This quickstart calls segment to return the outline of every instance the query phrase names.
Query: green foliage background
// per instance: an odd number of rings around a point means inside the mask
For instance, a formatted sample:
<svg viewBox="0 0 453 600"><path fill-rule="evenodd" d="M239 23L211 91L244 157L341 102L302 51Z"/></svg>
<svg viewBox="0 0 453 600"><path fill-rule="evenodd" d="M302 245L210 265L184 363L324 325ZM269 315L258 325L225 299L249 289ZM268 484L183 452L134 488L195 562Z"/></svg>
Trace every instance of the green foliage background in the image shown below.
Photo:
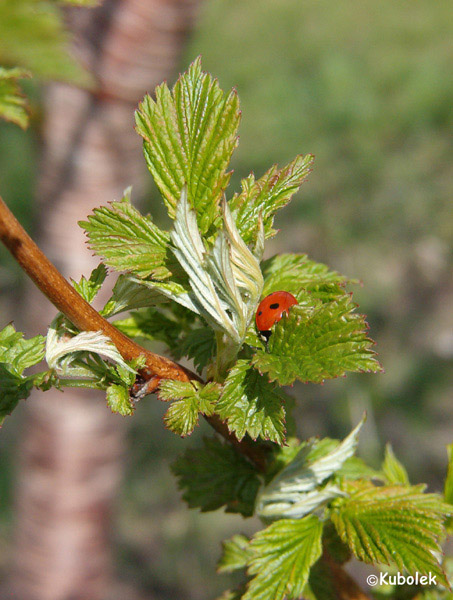
<svg viewBox="0 0 453 600"><path fill-rule="evenodd" d="M198 54L203 54L203 68L217 76L224 91L237 86L243 113L240 144L233 157L234 174L229 187L238 191L240 179L253 170L258 178L277 160L281 166L300 153L315 153L315 169L292 204L279 215L276 225L283 230L268 251L302 252L363 283L354 295L368 319L385 375L353 375L318 386L296 384L291 393L305 399L298 414L298 436L330 435L342 438L365 408L369 417L361 438L361 452L377 464L388 439L407 468L414 484L426 480L439 490L446 463L445 445L452 442L453 405L451 401L453 345L452 231L453 148L451 138L453 96L451 3L447 0L408 2L398 0L335 2L331 0L212 0L203 5L197 29L190 41L181 70ZM212 577L214 557L219 555L219 540L242 528L237 516L189 512L180 501L168 465L174 455L196 440L182 441L157 425L166 407L151 403L140 406L131 425L128 476L120 504L117 548L122 577L158 597L207 598L226 586ZM33 193L36 150L32 133L24 134L12 125L0 124L0 178L3 195L17 204L16 213L27 224L27 205ZM11 486L10 452L14 420L0 436L0 496L9 498ZM18 276L1 248L1 291L18 290ZM9 531L8 513L2 513L0 528ZM0 307L7 320L12 316L5 299ZM243 532L252 533L255 524L244 522ZM0 567L7 559L0 545Z"/></svg>

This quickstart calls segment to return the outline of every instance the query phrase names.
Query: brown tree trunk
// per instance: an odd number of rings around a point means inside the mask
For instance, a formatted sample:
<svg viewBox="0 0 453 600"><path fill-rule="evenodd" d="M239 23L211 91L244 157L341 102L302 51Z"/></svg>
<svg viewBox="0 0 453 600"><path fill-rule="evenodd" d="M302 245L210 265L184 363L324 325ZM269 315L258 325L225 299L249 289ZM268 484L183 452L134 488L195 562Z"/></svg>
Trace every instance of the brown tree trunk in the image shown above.
<svg viewBox="0 0 453 600"><path fill-rule="evenodd" d="M52 84L47 90L43 157L40 180L41 224L41 247L65 275L77 279L82 273L88 274L96 262L85 246L83 232L77 225L94 207L120 197L123 189L133 183L135 199L144 188L144 164L139 136L134 133L133 111L145 92L175 73L185 38L193 23L198 0L106 0L96 9L71 9L68 13L69 24L77 36L77 52L97 80L97 91L92 93L62 84ZM109 588L111 575L109 534L112 505L121 479L124 421L108 412L102 395L94 392L50 392L30 398L20 455L16 508L16 537L13 555L13 570L10 594L16 600L95 600L105 598ZM34 292L27 295L26 310L32 321L26 333L42 332L54 313L47 301Z"/></svg>

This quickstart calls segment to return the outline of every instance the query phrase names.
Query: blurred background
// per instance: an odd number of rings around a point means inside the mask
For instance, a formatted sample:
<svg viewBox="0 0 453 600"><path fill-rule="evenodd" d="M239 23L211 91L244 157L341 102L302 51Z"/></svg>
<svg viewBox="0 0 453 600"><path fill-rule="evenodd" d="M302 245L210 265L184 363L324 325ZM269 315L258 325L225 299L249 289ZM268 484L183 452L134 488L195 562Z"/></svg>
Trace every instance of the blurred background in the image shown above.
<svg viewBox="0 0 453 600"><path fill-rule="evenodd" d="M0 121L0 192L14 212L69 277L89 273L93 264L75 224L100 203L119 197L123 188L134 182L134 200L157 218L163 217L157 194L143 168L138 137L133 131L133 110L145 90L151 91L164 78L170 82L200 53L204 68L217 77L224 91L236 86L243 110L239 145L233 157L229 198L251 170L259 177L275 162L282 166L300 152L316 155L314 171L292 202L277 218L282 232L267 245L267 257L277 252L303 252L362 283L350 287L370 327L385 374L353 375L318 386L298 384L289 391L297 400L298 437L321 436L343 437L367 410L368 419L359 454L378 467L387 440L408 470L413 483L428 482L431 491L440 491L447 460L445 445L453 441L453 279L452 275L453 105L453 26L450 0L408 2L397 0L335 2L331 0L208 0L204 2L108 0L101 9L118 11L110 22L100 9L72 9L65 17L66 26L75 34L75 52L96 82L79 77L84 90L64 84L41 85L43 79L78 79L67 65L45 74L29 61L34 51L7 53L8 44L0 42L0 63L30 66L38 75L25 89L33 98L32 125L26 132ZM185 508L169 469L174 456L210 432L203 423L190 439L182 441L162 428L163 407L152 398L140 404L132 420L111 416L90 434L96 447L102 434L108 436L112 483L102 490L101 509L81 514L85 524L103 522L93 553L107 545L107 557L99 561L104 574L90 592L73 577L72 594L62 565L56 574L66 582L57 586L48 572L45 584L39 578L42 561L34 573L23 552L34 535L26 533L32 519L38 556L47 518L58 503L59 477L49 475L53 464L69 477L65 459L89 461L87 429L68 451L61 439L72 432L93 402L86 397L74 401L74 413L54 419L66 399L60 394L44 407L42 394L21 405L6 422L0 434L0 597L32 600L212 598L228 586L228 577L213 575L222 539L240 531L252 533L258 524L218 512L203 515ZM38 299L4 249L0 249L1 327L12 320L29 335L45 331L45 321L39 321ZM43 514L33 516L34 472L45 467L48 478ZM141 37L126 57L128 36L120 37L130 9L143 34L153 32L145 45ZM108 168L101 161L106 146L115 150ZM95 25L107 32L103 53ZM55 528L66 518L64 509L51 523ZM63 552L48 543L48 557ZM42 439L59 439L44 451ZM71 529L77 529L77 513L71 513ZM126 68L128 60L137 62L137 71ZM70 250L73 256L67 264L62 257ZM75 481L66 483L77 497ZM79 188L89 178L90 191ZM46 307L47 323L54 313ZM61 535L63 546L72 535ZM66 198L66 209L57 207Z"/></svg>

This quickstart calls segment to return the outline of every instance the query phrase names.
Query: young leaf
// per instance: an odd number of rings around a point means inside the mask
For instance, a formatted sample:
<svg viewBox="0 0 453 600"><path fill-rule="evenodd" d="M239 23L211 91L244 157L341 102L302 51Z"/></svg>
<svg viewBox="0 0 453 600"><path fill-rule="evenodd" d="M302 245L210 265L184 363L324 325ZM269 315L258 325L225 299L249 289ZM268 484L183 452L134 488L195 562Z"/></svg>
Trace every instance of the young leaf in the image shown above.
<svg viewBox="0 0 453 600"><path fill-rule="evenodd" d="M256 575L250 582L243 600L282 600L286 598L290 600L296 600L301 597L308 580L311 566L317 561L321 554L322 548L321 542L323 526L320 520L314 515L310 515L299 520L285 519L277 521L265 529L255 534L250 543L250 549L252 556L249 560L248 575Z"/></svg>
<svg viewBox="0 0 453 600"><path fill-rule="evenodd" d="M275 212L286 205L298 190L310 171L314 156L310 155L305 156L299 155L288 165L280 169L275 165L261 178L256 181L253 174L242 181L242 191L239 195L235 195L230 202L230 207L235 216L236 224L241 236L247 244L257 242L259 227L259 218L261 214L264 230L264 234L266 238L272 237L277 233L272 227Z"/></svg>
<svg viewBox="0 0 453 600"><path fill-rule="evenodd" d="M130 187L125 192L121 201L112 202L110 207L103 206L94 210L94 214L89 216L87 221L78 223L88 234L90 248L105 261L107 265L119 271L128 271L142 278L152 275L158 279L165 279L172 275L172 267L176 267L176 262L169 252L168 246L169 238L168 233L162 231L148 218L140 214L130 203Z"/></svg>
<svg viewBox="0 0 453 600"><path fill-rule="evenodd" d="M113 384L108 387L106 391L107 405L111 408L112 412L117 413L123 416L131 416L134 412L134 407L130 399L128 386L123 385Z"/></svg>
<svg viewBox="0 0 453 600"><path fill-rule="evenodd" d="M338 297L345 294L344 287L348 279L334 271L330 271L326 265L309 260L306 254L282 254L273 256L261 264L264 280L263 296L266 296L274 291L284 290L293 294L298 300L308 291L313 298L319 298L324 302L334 300Z"/></svg>
<svg viewBox="0 0 453 600"><path fill-rule="evenodd" d="M80 282L73 282L73 285L77 292L89 303L93 301L103 284L107 275L107 270L104 264L100 263L92 272L88 280L82 275Z"/></svg>
<svg viewBox="0 0 453 600"><path fill-rule="evenodd" d="M199 507L203 512L215 510L223 506L227 512L240 513L245 516L252 516L256 495L260 484L260 480L254 467L230 445L222 442L217 438L205 439L202 448L190 448L173 464L172 469L177 478L180 489L184 490L183 497L191 508Z"/></svg>
<svg viewBox="0 0 453 600"><path fill-rule="evenodd" d="M27 100L23 96L16 80L32 76L28 71L18 68L6 69L0 66L0 117L17 125L24 129L28 126L29 118L27 110Z"/></svg>
<svg viewBox="0 0 453 600"><path fill-rule="evenodd" d="M110 317L122 312L168 303L168 298L155 289L151 289L140 280L133 277L128 274L120 274L112 291L112 295L104 307L100 312L105 317Z"/></svg>
<svg viewBox="0 0 453 600"><path fill-rule="evenodd" d="M131 338L142 338L152 340L157 340L165 342L171 349L179 343L179 338L182 332L182 328L181 324L167 316L157 309L153 308L149 308L141 312L133 312L128 318L114 321L113 324L121 331Z"/></svg>
<svg viewBox="0 0 453 600"><path fill-rule="evenodd" d="M235 433L236 437L241 440L247 432L253 440L258 437L275 442L282 446L285 440L285 412L282 400L275 385L271 383L263 376L253 369L248 361L242 359L237 361L227 376L222 394L216 406L216 412L222 420L227 422L229 430Z"/></svg>
<svg viewBox="0 0 453 600"><path fill-rule="evenodd" d="M407 486L409 485L409 478L406 470L394 454L390 443L387 443L385 451L385 456L382 468L383 474L387 483L392 484L399 484Z"/></svg>
<svg viewBox="0 0 453 600"><path fill-rule="evenodd" d="M195 367L199 373L208 365L215 353L216 347L216 342L213 330L207 327L193 329L184 337L178 351L177 356L187 356L188 358L193 360Z"/></svg>
<svg viewBox="0 0 453 600"><path fill-rule="evenodd" d="M290 385L297 379L306 382L320 383L324 380L344 375L348 371L370 371L375 372L382 370L371 349L373 343L366 335L367 326L362 315L353 313L355 307L350 296L346 295L336 300L323 304L319 303L311 309L301 306L293 306L288 316L284 315L275 327L267 346L267 352L258 350L252 361L261 373L267 373L270 379L278 381L280 385Z"/></svg>
<svg viewBox="0 0 453 600"><path fill-rule="evenodd" d="M187 184L188 194L197 215L198 225L202 234L206 233L218 213L219 202L228 184L230 174L226 172L232 153L237 144L237 132L240 116L238 99L235 90L225 97L216 80L201 70L201 61L199 57L190 66L187 72L181 75L171 93L165 83L155 89L155 101L147 94L136 113L137 132L144 138L144 152L148 167L162 195L171 218L175 217L177 205L183 186Z"/></svg>
<svg viewBox="0 0 453 600"><path fill-rule="evenodd" d="M449 511L448 506L435 494L424 494L422 486L405 487L399 486L372 487L368 485L360 487L348 498L336 500L336 506L332 509L331 518L341 538L349 547L358 559L370 563L396 564L400 572L404 569L411 573L417 572L424 574L430 572L438 576L438 582L445 583L445 575L436 557L441 551L439 540L444 534L442 522Z"/></svg>
<svg viewBox="0 0 453 600"><path fill-rule="evenodd" d="M230 539L222 542L222 555L217 566L217 571L220 573L227 573L246 568L248 561L251 557L251 553L249 547L250 541L245 535L235 535Z"/></svg>
<svg viewBox="0 0 453 600"><path fill-rule="evenodd" d="M310 444L303 445L293 459L259 493L256 505L256 512L262 518L269 519L292 518L298 519L335 497L343 495L338 486L329 484L319 490L319 485L339 470L345 461L353 455L357 447L359 434L364 422L363 418L355 429L340 443L335 440L329 440L315 441Z"/></svg>
<svg viewBox="0 0 453 600"><path fill-rule="evenodd" d="M173 380L163 380L159 386L159 399L173 402L164 417L164 422L169 429L182 437L190 435L198 423L199 413L209 416L214 413L215 405L220 393L220 386L214 382L208 383L203 386L196 381L184 382Z"/></svg>
<svg viewBox="0 0 453 600"><path fill-rule="evenodd" d="M44 347L45 339L39 335L27 340L23 338L23 334L19 332L10 324L0 331L0 427L4 420L14 409L20 400L28 397L34 384L34 376L27 377L23 376L24 370L39 363L44 357Z"/></svg>

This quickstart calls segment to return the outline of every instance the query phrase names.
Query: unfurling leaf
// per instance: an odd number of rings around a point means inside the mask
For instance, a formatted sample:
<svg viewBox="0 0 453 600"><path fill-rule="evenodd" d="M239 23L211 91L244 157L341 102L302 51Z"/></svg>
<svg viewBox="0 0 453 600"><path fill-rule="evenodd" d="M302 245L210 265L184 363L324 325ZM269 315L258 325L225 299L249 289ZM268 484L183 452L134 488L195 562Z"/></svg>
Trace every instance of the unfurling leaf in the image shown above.
<svg viewBox="0 0 453 600"><path fill-rule="evenodd" d="M298 190L310 171L313 160L313 155L304 156L300 155L288 165L280 169L275 165L261 178L256 181L253 174L242 181L242 192L234 196L230 202L230 207L235 216L236 223L240 234L246 243L256 243L259 236L259 218L262 221L265 239L271 237L277 233L272 227L274 216L277 210L285 206Z"/></svg>
<svg viewBox="0 0 453 600"><path fill-rule="evenodd" d="M301 597L309 577L310 569L320 556L322 549L321 543L323 526L320 520L315 515L309 515L299 520L285 519L277 521L265 529L257 533L252 539L249 546L251 557L248 562L248 575L256 575L250 582L243 600L281 600L285 599L296 600Z"/></svg>
<svg viewBox="0 0 453 600"><path fill-rule="evenodd" d="M120 414L123 416L131 416L134 412L134 407L129 395L129 390L127 386L118 384L113 384L108 387L106 391L107 405L111 408L112 412Z"/></svg>
<svg viewBox="0 0 453 600"><path fill-rule="evenodd" d="M92 272L88 280L83 275L79 282L73 282L73 285L77 292L89 303L93 301L103 284L107 275L107 270L104 264L100 263Z"/></svg>
<svg viewBox="0 0 453 600"><path fill-rule="evenodd" d="M165 83L155 89L156 101L146 95L136 114L137 131L144 138L144 152L148 167L161 193L171 218L175 218L177 206L183 187L187 185L188 195L196 212L198 225L202 234L206 233L219 212L219 203L230 177L226 170L233 151L237 144L237 131L240 117L238 97L234 90L226 97L212 76L201 71L201 61L198 57L190 66L187 72L181 75L171 92Z"/></svg>
<svg viewBox="0 0 453 600"><path fill-rule="evenodd" d="M27 101L22 94L19 86L16 80L30 77L31 75L27 70L17 68L7 69L0 67L0 117L6 120L14 123L24 129L28 126L29 116L27 111L28 107Z"/></svg>
<svg viewBox="0 0 453 600"><path fill-rule="evenodd" d="M213 382L208 383L204 386L197 381L185 382L173 380L162 380L159 386L159 398L164 401L172 401L171 405L164 417L165 424L173 432L183 437L187 435L191 434L198 422L200 413L210 417L214 412L216 403L220 393L220 386Z"/></svg>
<svg viewBox="0 0 453 600"><path fill-rule="evenodd" d="M218 563L217 570L220 573L227 573L246 568L248 561L251 556L250 547L249 548L250 541L245 535L235 535L230 539L222 542L222 555Z"/></svg>
<svg viewBox="0 0 453 600"><path fill-rule="evenodd" d="M290 385L297 379L305 382L319 383L324 380L344 375L348 371L370 371L375 372L382 370L371 349L373 343L366 335L367 326L362 315L354 313L355 306L350 296L346 295L323 305L320 301L310 306L293 306L288 315L284 315L276 325L268 343L267 351L258 350L252 361L261 373L267 373L270 379L278 381L282 385Z"/></svg>
<svg viewBox="0 0 453 600"><path fill-rule="evenodd" d="M292 518L299 519L326 502L344 494L337 485L327 484L324 488L319 488L320 484L333 475L341 468L345 461L353 455L357 447L359 434L364 422L364 417L354 430L340 443L335 440L329 440L315 441L302 447L293 459L261 491L258 497L256 511L259 516L266 519Z"/></svg>
<svg viewBox="0 0 453 600"><path fill-rule="evenodd" d="M396 457L390 444L388 443L385 450L385 456L382 468L383 474L387 483L394 484L409 485L409 478L406 470L399 460Z"/></svg>

